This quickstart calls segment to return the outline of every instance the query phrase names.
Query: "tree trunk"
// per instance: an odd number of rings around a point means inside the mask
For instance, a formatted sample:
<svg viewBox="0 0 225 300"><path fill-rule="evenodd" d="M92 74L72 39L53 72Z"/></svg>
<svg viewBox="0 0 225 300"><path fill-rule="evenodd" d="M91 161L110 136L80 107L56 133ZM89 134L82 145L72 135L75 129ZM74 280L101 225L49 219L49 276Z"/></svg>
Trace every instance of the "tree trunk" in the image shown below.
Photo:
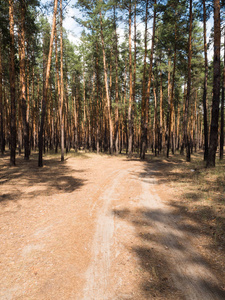
<svg viewBox="0 0 225 300"><path fill-rule="evenodd" d="M100 92L99 73L99 68L98 51L98 40L96 43L96 86L97 84L96 89L96 148L97 154L99 154L100 148L100 125L99 111L100 103L99 105Z"/></svg>
<svg viewBox="0 0 225 300"><path fill-rule="evenodd" d="M188 51L188 75L187 88L187 92L185 104L184 124L184 142L186 149L186 159L189 163L191 159L190 147L190 143L191 143L189 134L188 129L188 114L190 98L191 90L191 69L192 49L192 0L190 0L190 4L189 11L190 11L189 16L189 32Z"/></svg>
<svg viewBox="0 0 225 300"><path fill-rule="evenodd" d="M142 128L141 147L141 156L140 154L141 159L144 159L145 157L145 153L147 149L147 138L148 118L149 102L150 94L150 90L152 78L153 57L154 51L154 47L156 18L156 5L157 1L155 0L154 3L154 10L153 23L152 40L151 51L150 60L150 64L148 78L148 82L146 91L142 97L142 101L146 102L145 103L145 105L143 105L144 111L142 114L143 115L142 122Z"/></svg>
<svg viewBox="0 0 225 300"><path fill-rule="evenodd" d="M213 98L212 105L211 124L209 150L207 161L207 167L214 167L215 165L216 152L217 148L218 140L218 131L219 113L220 91L220 40L221 36L220 27L220 1L218 0L214 0L214 57L213 66L214 70L213 71Z"/></svg>
<svg viewBox="0 0 225 300"><path fill-rule="evenodd" d="M147 129L145 125L146 113L146 100L145 102L146 94L146 72L147 64L146 66L147 52L147 42L148 22L148 0L146 0L146 5L145 24L145 43L144 62L143 76L142 83L142 93L141 112L141 134L140 153L140 158L143 159L145 158L145 154L147 145Z"/></svg>
<svg viewBox="0 0 225 300"><path fill-rule="evenodd" d="M84 131L84 135L83 146L86 152L87 146L87 129L86 122L87 124L86 109L86 88L85 75L85 71L84 60L83 63L83 121Z"/></svg>
<svg viewBox="0 0 225 300"><path fill-rule="evenodd" d="M160 70L160 130L159 128L160 132L160 152L163 148L163 152L164 154L165 138L165 132L163 126L163 94L162 77L162 70Z"/></svg>
<svg viewBox="0 0 225 300"><path fill-rule="evenodd" d="M10 34L10 87L11 105L10 130L11 134L10 145L11 149L10 154L10 163L11 165L15 165L16 161L15 162L16 152L16 109L15 88L15 52L14 31L14 12L13 1L9 0L9 14Z"/></svg>
<svg viewBox="0 0 225 300"><path fill-rule="evenodd" d="M221 103L221 118L220 141L220 159L223 159L223 155L224 139L224 102L225 84L225 25L224 27L224 59L223 76L222 94Z"/></svg>
<svg viewBox="0 0 225 300"><path fill-rule="evenodd" d="M171 123L173 119L173 110L174 112L173 106L174 88L175 81L176 63L176 56L177 48L176 44L177 34L177 26L175 23L175 37L174 54L173 68L173 72L172 85L170 95L169 94L170 99L169 104L170 102L169 115L168 133L167 150L167 159L169 156L170 143L171 137ZM173 132L172 133L173 135Z"/></svg>
<svg viewBox="0 0 225 300"><path fill-rule="evenodd" d="M73 90L72 88L73 96L72 94L73 98L74 114L74 148L76 153L78 150L78 125L77 108L77 103L76 92L76 88L75 83L76 85L75 78L76 80L75 75L75 73L73 73Z"/></svg>
<svg viewBox="0 0 225 300"><path fill-rule="evenodd" d="M106 97L108 114L109 124L110 145L110 154L113 154L113 124L111 114L111 105L109 95L108 83L107 74L106 58L105 51L105 47L103 33L102 17L101 10L99 13L100 18L101 36L102 45L103 57L104 76L105 85Z"/></svg>
<svg viewBox="0 0 225 300"><path fill-rule="evenodd" d="M61 137L61 161L64 161L64 116L63 112L64 102L64 94L63 67L63 36L62 17L62 0L60 0L60 80L60 119Z"/></svg>
<svg viewBox="0 0 225 300"><path fill-rule="evenodd" d="M204 160L207 161L208 153L208 130L207 111L207 91L208 73L208 67L207 52L207 48L206 29L206 11L205 0L203 0L203 27L204 33L203 31L204 37L204 51L205 67L204 84L203 97L203 101L204 119Z"/></svg>
<svg viewBox="0 0 225 300"><path fill-rule="evenodd" d="M20 0L20 13L21 17L20 22L20 77L21 99L21 103L23 122L24 142L24 150L25 148L24 158L25 160L29 160L29 125L27 119L27 111L26 90L26 80L25 75L26 77L25 62L25 2L22 0Z"/></svg>
<svg viewBox="0 0 225 300"><path fill-rule="evenodd" d="M131 0L130 0L129 5L129 98L128 117L128 126L129 130L128 147L128 156L131 157L132 155L133 133L132 114L132 104L133 100L132 91L132 59L131 40L131 9L132 7Z"/></svg>
<svg viewBox="0 0 225 300"><path fill-rule="evenodd" d="M3 120L3 101L2 84L3 71L2 64L2 34L0 31L0 127L1 125L0 134L0 140L1 146L0 144L1 149L1 153L4 154L4 137Z"/></svg>
<svg viewBox="0 0 225 300"><path fill-rule="evenodd" d="M133 97L133 121L135 117L134 115L136 115L137 116L135 108L136 108L135 101L136 103L136 70L137 52L137 30L136 17L137 11L136 7L137 5L137 1L135 0L134 3L134 54L133 71L133 91L132 89ZM137 138L135 142L135 143L137 149ZM133 125L134 127L134 124Z"/></svg>
<svg viewBox="0 0 225 300"><path fill-rule="evenodd" d="M42 103L42 108L41 121L39 135L39 155L38 166L41 167L43 166L43 138L44 128L44 124L46 109L47 96L49 79L50 75L50 70L52 54L53 44L54 35L56 26L56 22L57 6L58 0L54 0L54 9L51 35L50 40L49 50L48 59L47 65L46 72L44 87Z"/></svg>
<svg viewBox="0 0 225 300"><path fill-rule="evenodd" d="M115 43L115 66L116 70L115 87L115 100L116 104L115 111L115 147L116 155L118 155L119 151L119 106L119 95L118 76L118 46L117 33L116 14L116 8L114 4L114 17Z"/></svg>

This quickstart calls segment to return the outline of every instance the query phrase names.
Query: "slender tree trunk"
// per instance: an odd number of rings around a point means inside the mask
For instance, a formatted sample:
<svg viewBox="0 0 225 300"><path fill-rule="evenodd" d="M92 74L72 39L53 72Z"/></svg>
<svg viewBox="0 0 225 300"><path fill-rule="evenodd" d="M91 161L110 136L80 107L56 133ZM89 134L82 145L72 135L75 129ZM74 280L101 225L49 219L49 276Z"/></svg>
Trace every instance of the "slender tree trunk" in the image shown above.
<svg viewBox="0 0 225 300"><path fill-rule="evenodd" d="M77 106L76 89L76 80L75 73L73 73L73 88L72 90L73 94L73 98L74 114L74 147L76 153L78 150L78 125L77 110Z"/></svg>
<svg viewBox="0 0 225 300"><path fill-rule="evenodd" d="M116 70L115 87L115 100L116 104L115 111L115 147L116 155L118 155L119 151L119 95L118 76L118 46L117 33L116 14L116 7L114 4L114 21L115 39L115 66Z"/></svg>
<svg viewBox="0 0 225 300"><path fill-rule="evenodd" d="M2 33L0 30L0 124L1 128L0 135L0 140L1 146L0 144L1 149L1 153L4 154L4 137L3 120L3 103L2 82L3 77L2 58Z"/></svg>
<svg viewBox="0 0 225 300"><path fill-rule="evenodd" d="M177 128L176 135L176 150L179 150L180 136L180 104L178 101L177 114L177 123L176 130Z"/></svg>
<svg viewBox="0 0 225 300"><path fill-rule="evenodd" d="M157 155L157 149L158 145L157 140L157 98L156 91L155 80L154 78L153 86L154 102L154 112L153 129L153 147L155 154L156 157Z"/></svg>
<svg viewBox="0 0 225 300"><path fill-rule="evenodd" d="M64 103L64 83L63 78L64 80L63 73L63 36L62 17L62 0L60 0L60 80L61 78L60 85L60 119L61 137L61 161L64 161L64 115L63 111Z"/></svg>
<svg viewBox="0 0 225 300"><path fill-rule="evenodd" d="M25 148L24 158L25 160L29 160L29 126L27 118L27 110L26 89L26 80L25 75L26 77L25 64L25 2L22 0L20 0L20 13L21 17L20 22L20 49L21 53L20 58L20 69L21 99L22 110L23 122L24 142L24 150Z"/></svg>
<svg viewBox="0 0 225 300"><path fill-rule="evenodd" d="M10 34L10 87L11 105L10 128L11 136L10 145L11 149L10 154L10 163L11 165L15 165L16 161L15 159L16 155L16 109L15 88L15 52L14 31L14 12L13 1L9 0L9 14Z"/></svg>
<svg viewBox="0 0 225 300"><path fill-rule="evenodd" d="M192 0L190 0L189 9L190 13L189 14L189 32L188 51L188 75L187 88L187 92L185 104L184 124L184 141L186 148L186 159L189 163L191 159L190 146L191 141L190 140L190 136L188 130L188 114L190 98L191 90L191 69L192 49Z"/></svg>
<svg viewBox="0 0 225 300"><path fill-rule="evenodd" d="M148 82L147 86L146 93L144 93L144 99L142 95L142 101L145 101L145 105L143 105L144 109L144 111L142 121L142 128L141 147L141 153L140 155L141 159L144 159L147 148L147 138L148 118L149 102L150 94L150 90L152 78L153 57L154 51L154 47L156 18L156 5L157 1L155 0L154 3L155 4L154 9L153 23L152 40L151 52L150 59L150 64L148 78Z"/></svg>
<svg viewBox="0 0 225 300"><path fill-rule="evenodd" d="M214 0L214 57L213 68L214 66L213 75L213 98L212 105L211 124L209 150L207 161L207 167L214 167L215 165L216 152L218 143L218 131L219 113L220 91L220 40L221 36L220 27L220 1L218 0Z"/></svg>
<svg viewBox="0 0 225 300"><path fill-rule="evenodd" d="M143 76L142 83L142 93L141 112L141 133L140 152L140 158L143 159L145 158L145 154L147 145L147 129L145 125L146 113L146 100L145 102L146 94L146 70L147 66L146 62L147 56L147 42L148 22L148 0L146 0L146 5L145 24L145 43L144 62Z"/></svg>
<svg viewBox="0 0 225 300"><path fill-rule="evenodd" d="M61 92L60 85L59 68L58 59L58 48L57 41L58 43L57 32L57 28L56 26L55 35L55 79L57 92L56 97L56 127L56 140L55 145L56 143L55 152L56 154L58 151L59 138L58 129L58 113L60 117L60 103L61 95L60 97Z"/></svg>
<svg viewBox="0 0 225 300"><path fill-rule="evenodd" d="M39 135L39 155L38 166L41 167L43 166L43 139L44 127L44 123L46 111L47 94L48 90L48 85L49 81L50 73L51 60L52 56L53 42L56 25L56 20L57 8L58 0L54 0L54 9L51 35L50 40L49 50L47 66L46 71L46 75L45 79L43 96L42 103L42 108L41 121Z"/></svg>
<svg viewBox="0 0 225 300"><path fill-rule="evenodd" d="M27 66L27 70L26 79L27 83L26 87L27 95L27 101L26 118L26 122L27 140L27 144L25 154L25 159L28 160L30 155L30 144L31 146L30 139L30 127L29 123L30 119L30 78L29 61L29 57L28 57L27 58L26 64ZM28 50L27 48L27 52L28 53ZM28 48L28 46L26 47ZM29 55L27 54L27 56Z"/></svg>
<svg viewBox="0 0 225 300"><path fill-rule="evenodd" d="M137 5L137 1L135 0L134 3L134 54L133 71L133 91L132 89L133 97L133 120L134 120L136 113L136 109L135 111L136 105L135 106L136 99L136 70L137 52L137 30L136 17L137 11L136 7ZM135 142L136 147L137 147L137 143ZM134 124L133 125L134 127Z"/></svg>
<svg viewBox="0 0 225 300"><path fill-rule="evenodd" d="M100 18L101 36L102 45L103 57L104 75L105 86L106 96L107 106L109 123L109 127L110 143L110 154L113 154L113 124L111 114L111 105L109 96L109 92L107 74L106 58L105 51L105 42L104 44L103 30L102 17L101 10L99 14Z"/></svg>
<svg viewBox="0 0 225 300"><path fill-rule="evenodd" d="M170 94L170 101L169 118L168 133L167 150L167 157L169 157L169 152L171 136L171 124L173 117L173 106L174 88L175 81L176 63L176 58L177 48L176 44L177 36L177 26L175 23L175 40L174 53L173 70L172 86Z"/></svg>
<svg viewBox="0 0 225 300"><path fill-rule="evenodd" d="M203 27L204 33L203 31L204 37L204 51L205 67L204 84L203 97L203 101L204 119L204 160L207 161L208 153L208 130L207 111L207 91L208 73L208 66L207 53L207 49L206 28L206 11L205 0L203 0Z"/></svg>
<svg viewBox="0 0 225 300"><path fill-rule="evenodd" d="M163 149L164 152L165 137L163 125L163 94L162 77L162 72L160 69L160 152Z"/></svg>
<svg viewBox="0 0 225 300"><path fill-rule="evenodd" d="M99 154L100 148L100 127L99 120L100 122L99 113L99 109L100 103L99 105L100 92L99 73L99 68L98 51L98 40L96 43L96 86L97 84L96 91L96 148L97 154Z"/></svg>
<svg viewBox="0 0 225 300"><path fill-rule="evenodd" d="M222 94L221 103L221 118L220 141L220 159L223 159L224 137L224 103L225 85L225 25L224 28L224 59L223 76Z"/></svg>
<svg viewBox="0 0 225 300"><path fill-rule="evenodd" d="M86 152L87 146L87 129L86 122L87 124L86 108L86 90L85 73L85 64L83 60L83 118L84 134L84 145L83 145Z"/></svg>
<svg viewBox="0 0 225 300"><path fill-rule="evenodd" d="M129 130L128 147L128 156L131 157L132 155L133 133L132 114L132 104L133 100L132 89L132 59L131 40L131 13L132 7L131 0L130 0L129 5L129 98L128 117L128 126Z"/></svg>

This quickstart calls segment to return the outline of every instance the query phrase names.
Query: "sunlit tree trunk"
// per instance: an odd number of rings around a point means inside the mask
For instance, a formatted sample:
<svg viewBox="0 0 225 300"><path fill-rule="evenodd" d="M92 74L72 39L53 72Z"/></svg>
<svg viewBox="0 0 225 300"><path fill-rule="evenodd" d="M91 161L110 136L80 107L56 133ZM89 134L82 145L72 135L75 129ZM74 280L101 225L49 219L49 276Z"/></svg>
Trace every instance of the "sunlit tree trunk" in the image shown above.
<svg viewBox="0 0 225 300"><path fill-rule="evenodd" d="M159 123L160 127L159 129L160 135L160 150L161 152L162 148L164 153L165 139L165 132L163 126L163 94L162 77L162 70L160 70L160 119Z"/></svg>
<svg viewBox="0 0 225 300"><path fill-rule="evenodd" d="M99 154L100 148L100 126L99 109L100 105L99 101L100 95L100 91L99 74L99 68L98 51L98 42L96 42L96 148L97 154Z"/></svg>
<svg viewBox="0 0 225 300"><path fill-rule="evenodd" d="M117 33L116 14L116 8L114 4L114 21L115 39L115 66L116 70L115 81L115 100L116 104L115 111L115 147L116 155L118 155L119 151L119 95L118 76L118 44Z"/></svg>
<svg viewBox="0 0 225 300"><path fill-rule="evenodd" d="M153 129L153 147L155 155L156 157L157 155L157 150L158 146L157 139L157 99L156 90L155 81L154 79L153 86L154 102L154 112Z"/></svg>
<svg viewBox="0 0 225 300"><path fill-rule="evenodd" d="M78 150L78 124L77 109L76 86L76 79L75 74L74 72L72 76L73 80L73 86L72 91L73 103L74 119L74 147L76 153Z"/></svg>
<svg viewBox="0 0 225 300"><path fill-rule="evenodd" d="M176 43L177 37L177 26L175 23L175 38L174 53L173 68L173 72L172 85L171 90L169 94L170 102L169 100L170 105L169 112L169 116L168 133L167 150L167 157L169 157L169 153L171 138L171 123L173 119L173 111L174 105L173 107L174 89L175 80L176 64L176 59L177 47ZM172 135L174 134L172 131Z"/></svg>
<svg viewBox="0 0 225 300"><path fill-rule="evenodd" d="M64 103L64 83L63 78L64 80L63 71L63 36L62 17L62 0L60 0L60 80L60 120L61 138L61 161L64 161L64 115L63 111Z"/></svg>
<svg viewBox="0 0 225 300"><path fill-rule="evenodd" d="M145 102L146 94L146 70L147 66L146 62L147 56L147 42L148 22L148 0L146 0L146 4L145 23L145 29L144 42L145 46L144 55L143 77L142 82L142 93L141 112L141 133L140 152L140 158L143 159L145 158L145 154L147 145L147 129L145 125L146 113L146 100Z"/></svg>
<svg viewBox="0 0 225 300"><path fill-rule="evenodd" d="M47 94L48 90L48 85L49 81L50 73L51 60L52 56L53 42L56 25L56 21L57 7L58 1L56 0L54 0L54 9L53 16L52 29L51 33L49 49L48 60L47 64L45 80L44 87L42 103L42 108L41 121L39 135L39 155L38 166L41 167L43 166L43 139L44 127L44 123L46 111Z"/></svg>
<svg viewBox="0 0 225 300"><path fill-rule="evenodd" d="M137 53L137 26L136 22L137 8L137 1L135 0L134 3L134 53L133 70L133 91L132 89L133 97L133 120L135 119L135 113L137 118L137 116L135 111L136 103L135 105L136 99L136 71ZM138 150L137 143L137 133L136 135L136 140L135 145L136 143L136 147ZM137 126L136 129L135 127L136 131L137 131ZM134 124L133 125L134 127Z"/></svg>
<svg viewBox="0 0 225 300"><path fill-rule="evenodd" d="M85 64L83 60L83 125L84 129L83 134L83 146L86 151L87 147L87 130L86 125L87 121L86 108L86 90L85 73Z"/></svg>
<svg viewBox="0 0 225 300"><path fill-rule="evenodd" d="M132 7L131 0L130 0L129 5L129 98L128 117L128 126L129 130L128 147L128 156L130 157L132 156L132 152L133 134L132 113L132 104L133 100L132 89L132 59L131 40L131 11Z"/></svg>
<svg viewBox="0 0 225 300"><path fill-rule="evenodd" d="M113 154L113 125L111 113L111 105L110 101L108 83L107 72L106 59L105 50L105 46L103 34L102 15L100 10L99 14L100 18L101 36L102 45L103 59L104 74L105 88L107 105L109 124L109 131L110 149L110 154Z"/></svg>

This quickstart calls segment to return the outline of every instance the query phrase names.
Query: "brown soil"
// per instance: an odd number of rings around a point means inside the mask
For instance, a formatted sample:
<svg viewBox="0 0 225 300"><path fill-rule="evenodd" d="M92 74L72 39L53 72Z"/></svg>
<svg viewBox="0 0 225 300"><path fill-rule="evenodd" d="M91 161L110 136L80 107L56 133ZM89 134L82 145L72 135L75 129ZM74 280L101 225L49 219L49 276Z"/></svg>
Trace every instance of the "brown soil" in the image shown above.
<svg viewBox="0 0 225 300"><path fill-rule="evenodd" d="M223 237L215 243L214 235L210 235L210 225L207 220L203 223L192 204L184 202L182 188L172 183L174 164L167 161L157 161L143 162L137 159L128 160L125 156L114 157L82 153L77 156L70 155L64 163L59 162L58 157L49 157L45 159L45 166L41 169L37 167L37 160L33 158L27 162L19 158L16 167L8 168L8 157L0 159L1 168L0 189L0 275L0 299L33 299L37 300L58 299L96 300L137 299L225 299L224 248ZM176 162L176 169L182 162Z"/></svg>

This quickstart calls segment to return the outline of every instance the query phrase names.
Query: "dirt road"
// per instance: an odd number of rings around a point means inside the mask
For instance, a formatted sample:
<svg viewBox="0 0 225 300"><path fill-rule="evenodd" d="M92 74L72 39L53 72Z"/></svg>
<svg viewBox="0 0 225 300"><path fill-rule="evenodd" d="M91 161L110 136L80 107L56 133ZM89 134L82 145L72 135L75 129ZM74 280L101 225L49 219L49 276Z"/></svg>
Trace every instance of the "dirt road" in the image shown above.
<svg viewBox="0 0 225 300"><path fill-rule="evenodd" d="M0 299L44 299L110 300L123 299L193 299L204 300L225 299L224 283L209 263L204 260L198 247L198 233L191 234L178 225L182 216L177 216L168 204L166 186L160 185L160 194L156 177L157 167L138 160L128 160L124 157L99 156L92 154L83 154L77 157L70 157L63 164L53 159L49 159L43 169L38 169L35 161L25 162L19 161L17 167L9 169L6 165L7 160L1 159L0 244Z"/></svg>

